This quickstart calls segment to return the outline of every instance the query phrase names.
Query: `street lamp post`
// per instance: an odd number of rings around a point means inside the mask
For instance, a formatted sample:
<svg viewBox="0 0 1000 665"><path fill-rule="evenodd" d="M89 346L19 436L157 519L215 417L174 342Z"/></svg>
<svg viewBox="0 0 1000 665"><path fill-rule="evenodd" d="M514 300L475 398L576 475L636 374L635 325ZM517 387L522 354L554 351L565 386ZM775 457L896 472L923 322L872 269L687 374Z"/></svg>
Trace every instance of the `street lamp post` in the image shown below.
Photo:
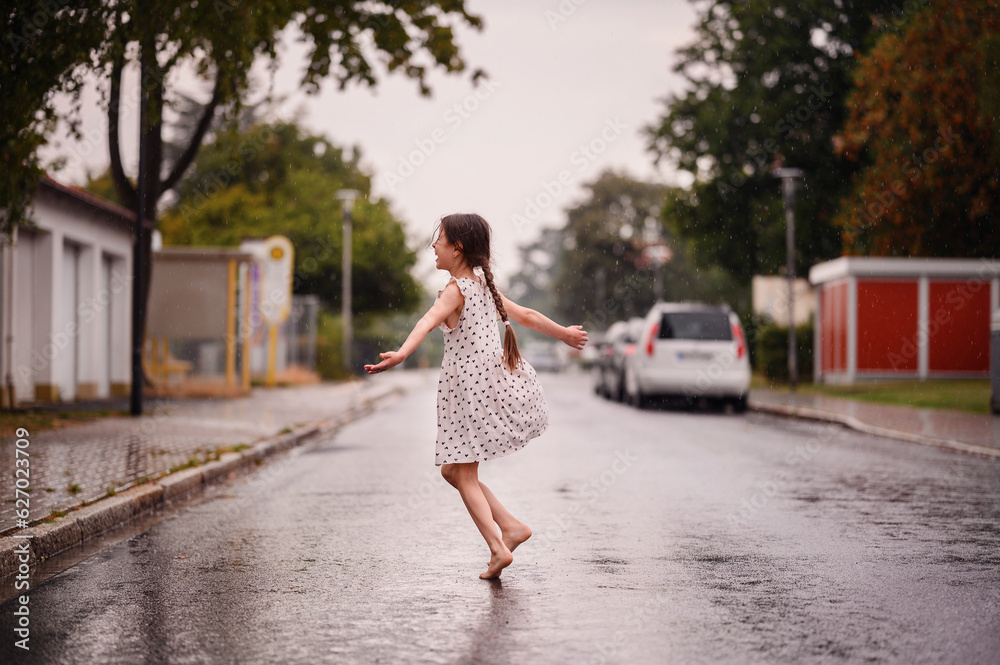
<svg viewBox="0 0 1000 665"><path fill-rule="evenodd" d="M351 352L353 331L352 316L351 312L352 308L352 273L351 269L352 253L352 209L354 201L359 197L359 191L351 189L344 189L337 192L336 196L343 204L343 242L342 265L342 309L343 331L343 367L348 373L353 373L351 361Z"/></svg>
<svg viewBox="0 0 1000 665"><path fill-rule="evenodd" d="M804 173L801 169L793 168L779 168L774 170L774 176L782 179L782 192L784 201L786 224L786 252L788 288L788 324L789 328L788 343L788 366L790 386L792 391L796 390L798 375L797 350L794 311L795 253L794 217L796 178L802 178Z"/></svg>

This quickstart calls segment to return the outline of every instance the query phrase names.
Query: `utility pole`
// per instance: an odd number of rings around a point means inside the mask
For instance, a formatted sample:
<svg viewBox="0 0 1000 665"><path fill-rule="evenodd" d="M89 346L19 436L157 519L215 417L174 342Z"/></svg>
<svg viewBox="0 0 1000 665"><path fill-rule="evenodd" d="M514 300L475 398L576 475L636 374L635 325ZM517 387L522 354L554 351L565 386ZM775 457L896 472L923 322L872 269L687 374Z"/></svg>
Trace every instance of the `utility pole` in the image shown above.
<svg viewBox="0 0 1000 665"><path fill-rule="evenodd" d="M792 391L796 391L798 375L797 350L794 310L795 254L794 212L796 186L795 179L803 177L804 173L801 169L793 168L778 168L773 171L774 175L782 180L782 192L784 201L786 224L786 252L788 288L788 324L789 328L788 341L788 366L790 386Z"/></svg>
<svg viewBox="0 0 1000 665"><path fill-rule="evenodd" d="M342 265L342 309L343 331L343 366L346 371L353 374L351 354L353 332L352 313L352 272L351 268L352 256L352 210L354 202L359 197L359 191L350 189L337 190L336 196L343 204L343 242Z"/></svg>

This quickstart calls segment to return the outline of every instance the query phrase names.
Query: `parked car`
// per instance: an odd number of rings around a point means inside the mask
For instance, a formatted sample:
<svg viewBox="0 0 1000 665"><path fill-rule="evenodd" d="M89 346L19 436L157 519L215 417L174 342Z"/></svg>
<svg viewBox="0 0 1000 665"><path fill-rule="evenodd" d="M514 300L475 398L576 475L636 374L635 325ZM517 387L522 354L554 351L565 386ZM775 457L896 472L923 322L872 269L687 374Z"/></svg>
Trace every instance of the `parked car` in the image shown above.
<svg viewBox="0 0 1000 665"><path fill-rule="evenodd" d="M597 378L595 384L595 392L615 401L622 401L624 397L623 391L626 359L635 352L635 344L638 339L643 327L643 318L636 317L627 321L618 321L611 325L605 334L602 342L603 350L601 357L595 367Z"/></svg>
<svg viewBox="0 0 1000 665"><path fill-rule="evenodd" d="M728 306L716 306L694 303L656 303L645 318L635 352L628 356L624 369L623 392L626 401L643 409L652 398L674 396L693 402L702 398L728 401L737 412L745 411L751 375L747 346L741 322Z"/></svg>
<svg viewBox="0 0 1000 665"><path fill-rule="evenodd" d="M598 356L593 364L594 384L594 393L609 399L611 395L610 382L610 375L611 359L614 349L615 339L622 334L626 326L626 322L615 322L596 340L595 344L598 351Z"/></svg>

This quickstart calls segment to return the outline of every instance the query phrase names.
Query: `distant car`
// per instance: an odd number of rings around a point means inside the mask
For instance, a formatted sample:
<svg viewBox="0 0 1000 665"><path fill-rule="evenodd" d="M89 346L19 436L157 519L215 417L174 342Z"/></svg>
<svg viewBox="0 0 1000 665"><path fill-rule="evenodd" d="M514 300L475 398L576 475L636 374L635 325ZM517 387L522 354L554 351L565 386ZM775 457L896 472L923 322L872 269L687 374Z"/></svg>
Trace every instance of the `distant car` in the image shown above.
<svg viewBox="0 0 1000 665"><path fill-rule="evenodd" d="M522 355L536 371L545 372L559 372L565 369L567 365L567 360L562 356L558 352L554 345L545 343L531 343L525 347Z"/></svg>
<svg viewBox="0 0 1000 665"><path fill-rule="evenodd" d="M625 365L623 393L626 401L642 409L654 397L680 397L690 402L705 398L728 401L737 412L745 412L751 373L745 336L739 319L728 306L717 306L694 303L656 303L646 317L634 353L629 356Z"/></svg>
<svg viewBox="0 0 1000 665"><path fill-rule="evenodd" d="M597 374L595 385L595 392L615 401L622 401L624 397L623 391L626 359L635 352L635 344L642 330L643 318L636 317L627 321L618 321L611 325L604 336L602 344L602 355L595 367Z"/></svg>
<svg viewBox="0 0 1000 665"><path fill-rule="evenodd" d="M589 337L589 341L577 355L576 359L582 369L590 369L595 367L600 357L602 337L598 334L594 334Z"/></svg>

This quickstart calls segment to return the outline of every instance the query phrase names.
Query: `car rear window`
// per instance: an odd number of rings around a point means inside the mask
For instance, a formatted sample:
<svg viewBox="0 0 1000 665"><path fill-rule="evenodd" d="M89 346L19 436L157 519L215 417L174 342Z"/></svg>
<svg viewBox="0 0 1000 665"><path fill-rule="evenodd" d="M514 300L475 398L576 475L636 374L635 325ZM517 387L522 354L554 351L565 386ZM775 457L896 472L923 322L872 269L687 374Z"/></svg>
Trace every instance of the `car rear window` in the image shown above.
<svg viewBox="0 0 1000 665"><path fill-rule="evenodd" d="M675 339L717 341L732 341L732 334L728 315L722 312L675 312L662 314L658 339Z"/></svg>

